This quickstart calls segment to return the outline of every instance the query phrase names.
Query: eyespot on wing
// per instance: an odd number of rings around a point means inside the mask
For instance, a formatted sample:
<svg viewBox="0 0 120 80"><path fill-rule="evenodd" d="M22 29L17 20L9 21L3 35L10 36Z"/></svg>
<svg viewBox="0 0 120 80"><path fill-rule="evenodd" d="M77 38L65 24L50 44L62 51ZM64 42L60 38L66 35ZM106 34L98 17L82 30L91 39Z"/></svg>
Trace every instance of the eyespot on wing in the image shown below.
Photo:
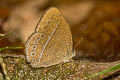
<svg viewBox="0 0 120 80"><path fill-rule="evenodd" d="M27 62L33 62L33 60L38 60L40 55L40 53L42 50L44 46L43 46L46 42L48 40L48 36L44 34L36 32L35 32L32 34L31 35L28 40L25 46L25 51ZM34 54L34 55L33 56L33 54Z"/></svg>

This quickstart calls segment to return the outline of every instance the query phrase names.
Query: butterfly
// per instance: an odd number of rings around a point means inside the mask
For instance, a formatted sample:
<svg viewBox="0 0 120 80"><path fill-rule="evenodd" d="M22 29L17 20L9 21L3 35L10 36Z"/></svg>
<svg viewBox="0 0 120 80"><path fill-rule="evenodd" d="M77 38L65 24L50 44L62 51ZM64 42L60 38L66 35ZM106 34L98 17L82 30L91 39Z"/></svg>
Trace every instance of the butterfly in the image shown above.
<svg viewBox="0 0 120 80"><path fill-rule="evenodd" d="M43 15L39 21L36 27L34 32L30 35L25 45L25 53L27 62L34 68L44 67L48 67L54 65L64 62L68 62L71 58L75 56L75 53L73 51L73 45L72 36L70 28L68 24L62 15L57 8L53 7L49 9L43 14Z"/></svg>

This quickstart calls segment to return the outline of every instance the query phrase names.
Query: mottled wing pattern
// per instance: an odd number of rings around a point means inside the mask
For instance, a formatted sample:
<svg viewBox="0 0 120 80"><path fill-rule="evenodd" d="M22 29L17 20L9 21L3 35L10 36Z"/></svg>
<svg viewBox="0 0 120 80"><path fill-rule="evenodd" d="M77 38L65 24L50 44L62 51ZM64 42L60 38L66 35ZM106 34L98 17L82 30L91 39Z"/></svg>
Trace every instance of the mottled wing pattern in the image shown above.
<svg viewBox="0 0 120 80"><path fill-rule="evenodd" d="M69 59L75 55L72 50L73 45L72 41L72 37L70 29L67 23L63 17L60 13L56 8L52 8L48 9L42 17L37 26L34 33L30 36L26 44L25 50L26 54L27 62L31 62L29 63L33 66L32 67L36 68L41 67L46 67L58 64L62 62L66 62L70 60Z"/></svg>

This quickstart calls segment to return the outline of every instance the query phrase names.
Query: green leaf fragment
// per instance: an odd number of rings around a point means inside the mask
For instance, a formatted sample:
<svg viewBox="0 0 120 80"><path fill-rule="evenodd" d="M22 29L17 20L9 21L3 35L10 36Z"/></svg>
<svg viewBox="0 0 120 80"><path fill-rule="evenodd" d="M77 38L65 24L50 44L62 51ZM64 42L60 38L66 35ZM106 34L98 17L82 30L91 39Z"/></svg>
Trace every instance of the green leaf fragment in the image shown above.
<svg viewBox="0 0 120 80"><path fill-rule="evenodd" d="M9 46L1 48L0 47L0 51L7 49L22 49L24 47L7 47Z"/></svg>
<svg viewBox="0 0 120 80"><path fill-rule="evenodd" d="M89 76L88 77L88 78L92 78L97 76L102 75L106 73L120 69L120 64L118 64L108 69L102 71Z"/></svg>

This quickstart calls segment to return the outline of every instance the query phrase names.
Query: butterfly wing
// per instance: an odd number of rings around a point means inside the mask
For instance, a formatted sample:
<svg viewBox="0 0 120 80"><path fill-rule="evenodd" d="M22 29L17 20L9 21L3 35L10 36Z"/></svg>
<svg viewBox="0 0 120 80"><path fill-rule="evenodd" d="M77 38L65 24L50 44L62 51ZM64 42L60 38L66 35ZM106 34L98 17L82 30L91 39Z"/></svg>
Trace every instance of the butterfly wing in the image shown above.
<svg viewBox="0 0 120 80"><path fill-rule="evenodd" d="M26 44L26 55L27 61L31 63L32 67L36 67L34 68L41 67L46 67L61 63L61 62L65 62L72 58L75 55L72 50L73 47L72 38L71 32L69 27L67 23L63 17L60 13L56 8L50 8L50 9L45 12L47 13L45 13L40 21L37 26L34 33L31 35ZM38 47L37 48L35 47L36 50L34 50L34 45ZM35 42L36 40L37 44Z"/></svg>

